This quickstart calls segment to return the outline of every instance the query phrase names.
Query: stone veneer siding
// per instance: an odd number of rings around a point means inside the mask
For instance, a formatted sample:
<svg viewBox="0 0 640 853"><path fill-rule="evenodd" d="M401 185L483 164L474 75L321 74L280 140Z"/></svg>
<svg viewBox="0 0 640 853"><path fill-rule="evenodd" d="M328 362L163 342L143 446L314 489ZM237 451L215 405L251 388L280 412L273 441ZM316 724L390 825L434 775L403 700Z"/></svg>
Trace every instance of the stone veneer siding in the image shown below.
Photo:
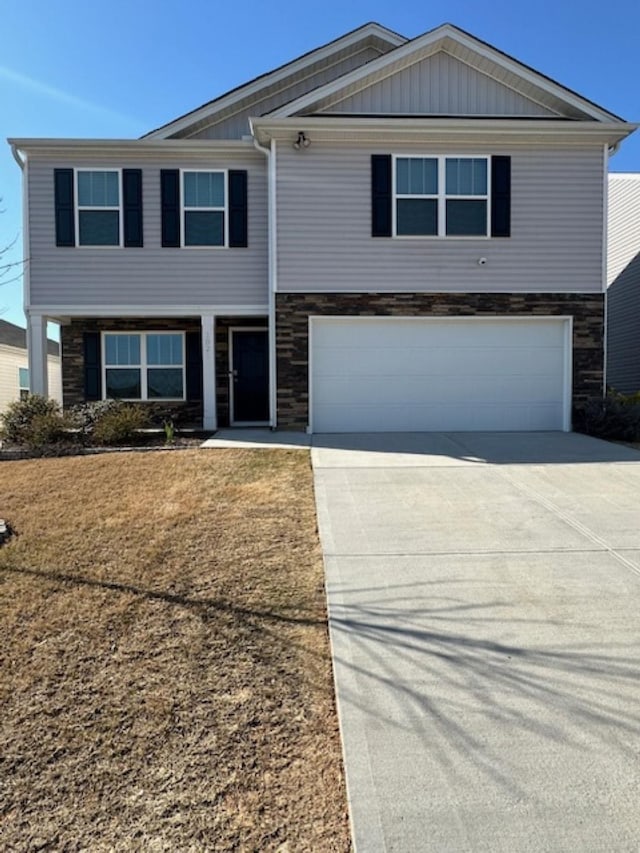
<svg viewBox="0 0 640 853"><path fill-rule="evenodd" d="M100 318L100 319L76 319L61 327L63 406L65 408L86 402L84 394L84 346L83 333L88 332L119 331L200 331L200 319L179 318L135 319ZM203 414L202 400L177 402L141 402L151 413L160 417L170 412L179 425L201 427Z"/></svg>
<svg viewBox="0 0 640 853"><path fill-rule="evenodd" d="M277 402L278 428L304 431L309 421L308 356L308 317L313 316L422 316L426 317L487 316L573 316L573 402L574 412L589 401L601 397L603 392L604 336L604 294L552 294L518 293L503 294L453 293L309 293L303 294L277 293L276 298Z"/></svg>

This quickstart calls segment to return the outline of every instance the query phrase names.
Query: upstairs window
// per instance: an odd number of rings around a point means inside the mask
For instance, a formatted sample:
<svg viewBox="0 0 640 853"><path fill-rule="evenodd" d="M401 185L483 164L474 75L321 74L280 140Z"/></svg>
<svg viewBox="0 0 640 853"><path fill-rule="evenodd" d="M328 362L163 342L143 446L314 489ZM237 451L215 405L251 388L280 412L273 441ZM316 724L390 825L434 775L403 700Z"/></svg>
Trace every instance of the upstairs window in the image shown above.
<svg viewBox="0 0 640 853"><path fill-rule="evenodd" d="M489 158L449 157L412 157L396 156L395 160L394 181L394 236L407 237L421 236L432 237L489 237L490 212L489 207Z"/></svg>
<svg viewBox="0 0 640 853"><path fill-rule="evenodd" d="M227 246L227 217L226 204L227 194L225 171L183 171L182 176L183 230L183 246Z"/></svg>
<svg viewBox="0 0 640 853"><path fill-rule="evenodd" d="M79 246L122 246L121 226L122 222L121 199L121 179L119 170L76 170L77 226L76 231Z"/></svg>
<svg viewBox="0 0 640 853"><path fill-rule="evenodd" d="M104 397L131 400L183 400L185 396L185 357L184 334L180 332L139 332L135 333L103 333L104 368L103 383Z"/></svg>

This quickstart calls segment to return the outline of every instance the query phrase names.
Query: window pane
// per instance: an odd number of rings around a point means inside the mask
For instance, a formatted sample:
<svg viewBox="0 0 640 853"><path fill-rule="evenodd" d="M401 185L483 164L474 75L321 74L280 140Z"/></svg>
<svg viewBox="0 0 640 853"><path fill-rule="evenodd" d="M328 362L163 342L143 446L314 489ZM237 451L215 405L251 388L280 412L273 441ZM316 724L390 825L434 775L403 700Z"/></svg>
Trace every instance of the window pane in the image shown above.
<svg viewBox="0 0 640 853"><path fill-rule="evenodd" d="M446 195L487 195L487 161L483 158L446 158Z"/></svg>
<svg viewBox="0 0 640 853"><path fill-rule="evenodd" d="M224 182L224 173L218 172L185 172L184 177L184 206L189 207L223 207L225 203Z"/></svg>
<svg viewBox="0 0 640 853"><path fill-rule="evenodd" d="M159 365L182 365L183 361L182 356L182 335L163 334L163 335L151 334L147 336L147 360L148 364Z"/></svg>
<svg viewBox="0 0 640 853"><path fill-rule="evenodd" d="M28 368L19 368L19 387L22 389L29 389L29 372Z"/></svg>
<svg viewBox="0 0 640 853"><path fill-rule="evenodd" d="M136 334L130 335L119 335L107 334L105 337L105 363L108 365L140 365L140 336Z"/></svg>
<svg viewBox="0 0 640 853"><path fill-rule="evenodd" d="M79 245L90 246L119 245L119 211L86 211L80 210L79 215Z"/></svg>
<svg viewBox="0 0 640 853"><path fill-rule="evenodd" d="M446 235L487 236L487 204L485 200L446 200Z"/></svg>
<svg viewBox="0 0 640 853"><path fill-rule="evenodd" d="M79 171L78 176L78 205L83 206L108 206L117 207L119 203L119 177L116 171Z"/></svg>
<svg viewBox="0 0 640 853"><path fill-rule="evenodd" d="M185 216L185 245L190 246L215 246L224 245L224 213L220 212L200 212L186 211Z"/></svg>
<svg viewBox="0 0 640 853"><path fill-rule="evenodd" d="M141 372L139 368L123 368L117 369L110 368L106 370L106 396L109 398L121 398L140 399L141 395Z"/></svg>
<svg viewBox="0 0 640 853"><path fill-rule="evenodd" d="M437 210L437 199L398 199L397 204L397 217L396 230L398 235L436 235L438 215Z"/></svg>
<svg viewBox="0 0 640 853"><path fill-rule="evenodd" d="M397 194L435 195L438 191L438 164L436 158L397 158L396 189Z"/></svg>
<svg viewBox="0 0 640 853"><path fill-rule="evenodd" d="M148 398L183 398L183 372L181 368L155 368L147 370L148 394Z"/></svg>

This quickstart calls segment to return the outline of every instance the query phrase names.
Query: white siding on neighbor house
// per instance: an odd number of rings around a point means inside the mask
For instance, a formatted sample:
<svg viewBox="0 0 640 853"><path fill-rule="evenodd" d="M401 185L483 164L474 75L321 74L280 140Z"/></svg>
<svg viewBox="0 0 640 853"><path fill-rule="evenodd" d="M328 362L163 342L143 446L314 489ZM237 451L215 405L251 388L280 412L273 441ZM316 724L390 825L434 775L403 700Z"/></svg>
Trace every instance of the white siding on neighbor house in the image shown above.
<svg viewBox="0 0 640 853"><path fill-rule="evenodd" d="M184 154L166 157L130 154L69 158L68 154L58 159L29 157L30 284L31 308L104 305L134 305L159 307L180 304L214 308L218 305L265 305L268 296L267 263L267 185L265 157L257 152L248 151L235 154ZM114 168L143 168L143 248L64 248L55 246L54 171L56 167ZM161 248L160 168L227 169L246 169L248 173L248 248Z"/></svg>
<svg viewBox="0 0 640 853"><path fill-rule="evenodd" d="M278 144L277 158L278 290L294 292L370 291L531 292L601 292L602 286L603 200L604 159L601 147L506 146L502 147L465 143L443 150L443 145L394 145L384 142L376 146L313 144L305 151L294 151L289 143ZM371 155L377 153L510 155L512 164L511 238L421 238L399 239L371 237ZM487 258L484 265L477 264L480 257Z"/></svg>
<svg viewBox="0 0 640 853"><path fill-rule="evenodd" d="M26 350L0 344L0 414L8 404L18 399L20 390L19 379L19 368L28 368L28 356ZM48 374L49 396L62 403L61 369L59 356L48 355Z"/></svg>
<svg viewBox="0 0 640 853"><path fill-rule="evenodd" d="M610 174L609 180L608 218L607 321L607 384L623 393L634 393L640 390L640 174Z"/></svg>
<svg viewBox="0 0 640 853"><path fill-rule="evenodd" d="M236 111L196 133L184 134L190 138L226 139L239 138L250 133L248 120L250 116L257 117L271 112L317 87L330 82L381 55L379 51L370 46L360 51L300 79L264 96L258 100L252 100L242 108L234 107Z"/></svg>
<svg viewBox="0 0 640 853"><path fill-rule="evenodd" d="M399 72L340 101L321 111L326 113L383 114L494 115L555 117L555 113L444 52L439 52Z"/></svg>
<svg viewBox="0 0 640 853"><path fill-rule="evenodd" d="M619 174L611 173L608 179L608 244L607 267L607 283L611 284L640 251L640 174Z"/></svg>

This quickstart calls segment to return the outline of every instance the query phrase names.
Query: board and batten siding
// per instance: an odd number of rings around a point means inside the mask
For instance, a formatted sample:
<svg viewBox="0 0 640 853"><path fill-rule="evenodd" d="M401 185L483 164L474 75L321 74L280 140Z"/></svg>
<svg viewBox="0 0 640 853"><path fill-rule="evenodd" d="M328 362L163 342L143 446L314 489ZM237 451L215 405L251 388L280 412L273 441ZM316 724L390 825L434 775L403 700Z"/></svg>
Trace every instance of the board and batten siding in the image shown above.
<svg viewBox="0 0 640 853"><path fill-rule="evenodd" d="M268 296L267 225L267 183L265 158L256 151L231 155L159 157L120 155L52 159L31 156L29 160L30 307L62 308L66 306L119 305L154 306L196 305L212 310L218 305L249 306L266 304ZM91 247L62 248L55 245L54 186L54 168L143 168L143 248ZM162 248L161 240L160 172L161 168L224 169L246 169L248 173L248 248Z"/></svg>
<svg viewBox="0 0 640 853"><path fill-rule="evenodd" d="M258 100L252 100L248 105L195 133L183 134L189 138L224 139L239 139L250 132L249 117L264 115L276 109L318 87L330 82L380 56L380 51L372 47L367 47L311 74L286 85Z"/></svg>
<svg viewBox="0 0 640 853"><path fill-rule="evenodd" d="M339 113L371 115L375 114L488 115L555 117L554 112L444 52L439 52L368 87L334 104L323 111L330 114Z"/></svg>
<svg viewBox="0 0 640 853"><path fill-rule="evenodd" d="M610 174L609 179L608 222L608 256L607 277L609 285L607 295L607 384L621 393L634 393L640 390L640 174Z"/></svg>
<svg viewBox="0 0 640 853"><path fill-rule="evenodd" d="M454 147L380 144L376 147L344 144L312 143L308 149L296 152L287 142L277 145L278 290L285 292L518 292L602 292L603 213L603 154L601 146L585 147L516 146L496 150L496 146L459 144ZM511 216L511 237L487 239L423 238L397 239L371 237L371 154L388 153L431 155L510 155L512 159ZM477 264L480 257L486 258L486 265Z"/></svg>

